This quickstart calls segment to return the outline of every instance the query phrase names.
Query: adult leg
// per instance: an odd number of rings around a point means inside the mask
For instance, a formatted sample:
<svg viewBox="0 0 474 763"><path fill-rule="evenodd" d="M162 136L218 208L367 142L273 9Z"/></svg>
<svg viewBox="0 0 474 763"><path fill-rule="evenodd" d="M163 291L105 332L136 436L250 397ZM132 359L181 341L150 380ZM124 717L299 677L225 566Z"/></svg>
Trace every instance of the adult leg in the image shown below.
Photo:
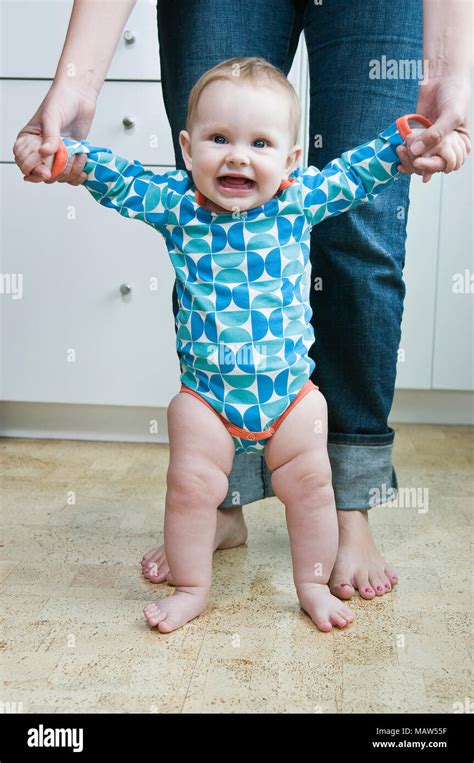
<svg viewBox="0 0 474 763"><path fill-rule="evenodd" d="M369 528L367 510L375 505L373 489L398 487L392 460L394 432L387 423L392 404L405 289L402 277L405 257L406 226L409 203L409 177L403 177L373 202L315 227L310 244L314 278L322 279L322 289L310 291L316 340L311 352L316 365L312 378L327 399L329 411L329 449L338 514L340 538L339 552L330 582L331 591L342 598L350 598L356 588L365 599L388 592L397 579L376 548ZM395 4L379 0L325 0L322 5L308 3L305 16L305 33L310 63L310 147L308 163L322 168L327 162L372 137L400 115L415 111L419 81L415 79L370 79L371 60L422 60L422 0L401 0Z"/></svg>

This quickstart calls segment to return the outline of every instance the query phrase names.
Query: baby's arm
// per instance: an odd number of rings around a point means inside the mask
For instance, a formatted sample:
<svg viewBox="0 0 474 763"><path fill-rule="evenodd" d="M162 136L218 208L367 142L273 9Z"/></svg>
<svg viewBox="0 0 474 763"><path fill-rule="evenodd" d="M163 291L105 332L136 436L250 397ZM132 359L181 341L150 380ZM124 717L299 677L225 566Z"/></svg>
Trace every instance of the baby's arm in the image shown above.
<svg viewBox="0 0 474 763"><path fill-rule="evenodd" d="M168 213L165 203L168 187L168 173L159 174L147 169L137 160L130 161L113 153L110 149L93 145L86 140L77 141L62 135L59 151L55 154L52 170L52 180L60 174L68 162L73 161L73 157L78 154L87 154L87 159L84 166L85 180L81 183L101 205L114 209L120 214L128 218L135 218L162 230L167 223Z"/></svg>
<svg viewBox="0 0 474 763"><path fill-rule="evenodd" d="M314 226L326 218L340 214L372 200L390 183L402 176L396 166L401 162L396 151L397 146L401 145L412 128L409 122L416 120L427 126L431 125L430 121L419 115L407 115L398 119L373 140L343 153L341 157L333 160L321 170L313 166L304 169L302 174L303 192L303 207L310 224Z"/></svg>

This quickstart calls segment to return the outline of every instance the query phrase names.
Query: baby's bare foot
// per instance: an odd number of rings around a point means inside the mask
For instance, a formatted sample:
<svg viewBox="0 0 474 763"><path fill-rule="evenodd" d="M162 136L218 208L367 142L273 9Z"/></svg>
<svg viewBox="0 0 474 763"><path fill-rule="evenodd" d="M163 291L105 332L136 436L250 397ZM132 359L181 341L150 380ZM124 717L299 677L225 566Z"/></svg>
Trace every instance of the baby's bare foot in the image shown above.
<svg viewBox="0 0 474 763"><path fill-rule="evenodd" d="M191 620L198 616L206 607L208 595L208 589L201 587L178 587L172 595L155 603L148 604L144 609L144 613L149 625L153 627L157 626L159 631L163 633L168 633L181 627Z"/></svg>
<svg viewBox="0 0 474 763"><path fill-rule="evenodd" d="M247 531L241 506L227 509L218 509L216 533L214 544L214 550L231 548L245 544L247 537ZM141 560L142 573L151 583L160 583L166 581L172 585L172 580L163 544L146 553Z"/></svg>
<svg viewBox="0 0 474 763"><path fill-rule="evenodd" d="M344 603L331 594L327 585L312 583L307 583L297 587L298 596L302 609L308 614L320 631L327 632L332 630L333 625L342 628L353 621L354 617L353 614Z"/></svg>

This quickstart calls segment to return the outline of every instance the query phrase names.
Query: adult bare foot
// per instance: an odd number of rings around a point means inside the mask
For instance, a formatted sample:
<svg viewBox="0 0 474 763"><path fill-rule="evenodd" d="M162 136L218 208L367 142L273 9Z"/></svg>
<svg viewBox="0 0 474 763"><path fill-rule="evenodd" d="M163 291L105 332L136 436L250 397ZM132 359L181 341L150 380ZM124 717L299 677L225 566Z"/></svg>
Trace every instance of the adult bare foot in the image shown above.
<svg viewBox="0 0 474 763"><path fill-rule="evenodd" d="M376 547L368 521L368 512L356 510L337 510L339 530L339 546L336 561L329 582L330 591L340 599L351 599L355 594L355 590L359 591L360 596L365 599L372 599L376 596L381 596L389 592L398 581L397 575L385 561Z"/></svg>
<svg viewBox="0 0 474 763"><path fill-rule="evenodd" d="M231 548L245 544L247 537L247 531L241 506L231 508L217 509L217 524L214 545L214 550ZM172 585L172 581L163 544L146 553L141 561L143 575L151 582L158 583L166 581Z"/></svg>

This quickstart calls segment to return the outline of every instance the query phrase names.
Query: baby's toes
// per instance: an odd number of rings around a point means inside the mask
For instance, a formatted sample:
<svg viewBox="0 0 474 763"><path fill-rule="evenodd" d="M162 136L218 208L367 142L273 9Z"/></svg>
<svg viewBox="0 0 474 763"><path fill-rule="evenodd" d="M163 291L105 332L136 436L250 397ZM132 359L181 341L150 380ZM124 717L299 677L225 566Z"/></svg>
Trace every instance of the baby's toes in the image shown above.
<svg viewBox="0 0 474 763"><path fill-rule="evenodd" d="M332 625L330 620L325 616L320 616L316 615L314 618L314 621L319 630L323 632L330 632L332 629Z"/></svg>
<svg viewBox="0 0 474 763"><path fill-rule="evenodd" d="M167 613L164 610L160 609L159 605L155 603L145 606L143 611L148 622L151 626L156 626L165 618Z"/></svg>
<svg viewBox="0 0 474 763"><path fill-rule="evenodd" d="M342 628L346 626L347 625L347 621L345 617L341 614L339 612L335 611L330 616L330 620L332 624L338 627Z"/></svg>
<svg viewBox="0 0 474 763"><path fill-rule="evenodd" d="M347 623L351 623L354 619L354 615L351 610L345 607L342 608L338 610L338 614L345 619Z"/></svg>

